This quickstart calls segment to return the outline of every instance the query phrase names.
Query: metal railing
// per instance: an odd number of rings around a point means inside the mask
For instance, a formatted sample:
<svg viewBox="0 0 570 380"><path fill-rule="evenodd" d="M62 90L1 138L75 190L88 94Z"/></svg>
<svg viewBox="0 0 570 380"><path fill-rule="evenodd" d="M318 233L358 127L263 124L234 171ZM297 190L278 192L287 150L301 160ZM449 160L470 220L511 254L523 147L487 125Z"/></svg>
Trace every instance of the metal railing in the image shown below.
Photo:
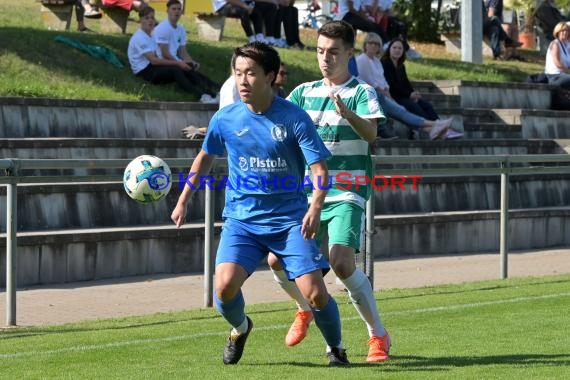
<svg viewBox="0 0 570 380"><path fill-rule="evenodd" d="M481 155L464 156L460 155L434 156L420 155L398 156L373 156L375 165L407 165L407 167L381 170L380 174L385 176L414 174L423 176L438 175L462 176L467 175L501 175L500 238L500 277L504 279L508 277L508 242L509 176L517 174L570 174L570 155L501 155L497 156ZM98 159L94 160L80 159L0 159L0 169L5 169L6 175L0 178L0 185L7 185L6 232L6 326L16 326L17 220L17 184L43 183L104 182L123 180L115 174L89 175L24 175L25 170L74 169L122 169L131 161L124 159ZM214 190L205 186L205 234L204 257L204 306L211 306L213 295L213 267L211 259L214 251ZM369 278L373 283L373 265L374 197L367 202L366 245L363 254L363 268ZM171 168L188 168L193 159L165 159ZM213 172L219 174L226 166L226 159L220 158L215 161ZM471 167L456 167L457 164L476 165ZM439 164L443 167L424 167ZM546 163L559 165L542 165Z"/></svg>

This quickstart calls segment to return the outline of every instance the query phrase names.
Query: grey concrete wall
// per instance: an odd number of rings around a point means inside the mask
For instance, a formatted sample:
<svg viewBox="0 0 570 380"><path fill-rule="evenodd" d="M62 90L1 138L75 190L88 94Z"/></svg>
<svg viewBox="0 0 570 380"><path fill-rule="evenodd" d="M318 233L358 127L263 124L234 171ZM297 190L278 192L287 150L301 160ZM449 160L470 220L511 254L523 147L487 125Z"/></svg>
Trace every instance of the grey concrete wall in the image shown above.
<svg viewBox="0 0 570 380"><path fill-rule="evenodd" d="M134 229L110 229L106 231L70 231L40 236L36 234L24 234L19 238L18 269L18 286L25 286L91 280L157 273L203 272L203 225L185 226L179 230L170 226L147 227ZM498 251L498 212L462 213L455 212L435 215L409 216L377 216L375 221L374 254L375 258L420 255L443 255L447 254ZM512 212L509 228L510 238L510 249L528 249L570 245L570 208L522 210ZM0 286L5 283L5 255L0 260Z"/></svg>
<svg viewBox="0 0 570 380"><path fill-rule="evenodd" d="M417 190L413 189L410 179L405 184L405 191L396 187L393 191L389 188L374 192L375 196L376 215L391 215L419 213L463 211L495 210L500 208L500 176L481 176L461 177L425 177L417 180ZM560 175L540 176L526 175L524 176L510 176L509 189L509 205L511 209L570 206L570 175Z"/></svg>
<svg viewBox="0 0 570 380"><path fill-rule="evenodd" d="M384 141L380 140L375 143L375 154L380 156L387 155L490 155L513 154L544 154L563 153L563 151L558 143L552 140L532 140L514 139L478 140L460 139L462 140L430 142L432 141L418 140L408 141L404 140Z"/></svg>
<svg viewBox="0 0 570 380"><path fill-rule="evenodd" d="M550 109L551 103L551 93L554 87L547 84L532 84L507 82L503 83L491 82L465 81L451 80L453 81L434 81L435 86L439 88L442 93L449 95L460 95L461 99L461 106L471 108L486 108L493 109L497 108L514 109Z"/></svg>
<svg viewBox="0 0 570 380"><path fill-rule="evenodd" d="M181 130L191 124L207 127L210 117L217 111L217 106L197 103L101 101L30 98L22 98L0 97L0 137L102 137L125 138L182 138Z"/></svg>
<svg viewBox="0 0 570 380"><path fill-rule="evenodd" d="M120 182L96 184L44 184L20 186L18 193L18 231L34 231L59 229L146 226L170 223L170 214L175 205L180 192L178 183L174 183L170 194L164 199L153 204L143 205L131 199L126 195ZM500 184L498 176L450 177L425 177L417 181L417 190L413 190L411 180L404 184L405 189L395 188L374 191L376 206L376 214L381 215L477 210L491 210L500 208ZM509 197L511 209L566 206L570 206L570 175L552 175L540 176L526 175L524 176L511 176ZM204 191L198 191L192 199L187 216L187 221L200 222L204 220ZM215 219L220 220L225 197L224 191L215 191ZM0 215L5 215L6 211L5 187L0 189ZM0 218L0 230L5 231L6 227L5 218Z"/></svg>
<svg viewBox="0 0 570 380"><path fill-rule="evenodd" d="M178 186L178 182L173 183L171 190L167 197L157 202L149 204L141 204L129 198L123 188L122 182L111 182L107 183L55 184L45 184L18 186L18 231L31 231L82 228L99 228L137 226L145 226L170 223L170 214L174 208L181 191ZM205 192L199 190L193 197L188 208L187 221L204 221ZM215 212L217 220L221 220L221 214L224 202L224 191L215 191ZM0 215L6 215L6 187L0 187ZM6 218L0 218L0 230L6 231Z"/></svg>
<svg viewBox="0 0 570 380"><path fill-rule="evenodd" d="M166 201L148 206L141 206L126 198L118 183L100 185L67 185L55 191L52 184L23 189L19 204L21 231L19 241L19 286L155 273L202 272L203 226L188 226L181 230L171 227L168 217L176 198L176 189ZM77 101L49 99L0 98L0 138L33 137L65 137L59 140L2 141L0 148L3 156L25 158L130 158L142 153L154 154L164 158L193 156L199 147L199 143L180 139L182 128L190 124L206 125L217 107L192 103L176 103ZM425 189L418 193L376 194L381 215L376 219L375 256L384 256L488 251L498 248L498 214L492 211L457 212L409 217L393 213L495 208L498 202L498 185L495 179L458 182L434 179L424 182ZM550 91L540 87L481 85L458 81L443 81L425 88L432 94L461 95L462 108L449 108L442 111L442 116L456 115L458 127L467 122L499 121L523 125L523 134L547 138L551 135L565 137L567 113L559 111L511 110L503 109L516 103L518 108L544 108L542 91ZM554 210L516 211L511 224L512 249L522 249L570 244L567 177L551 177L547 181L535 179L512 184L511 207L531 207L560 206ZM438 144L427 141L396 141L377 144L376 155L464 154L527 154L568 152L570 144L558 141L510 140L499 139L482 142L465 140ZM447 106L455 105L456 99L432 95L433 99ZM191 218L199 219L204 215L199 193L200 207L191 210ZM5 254L0 260L0 287L5 281ZM477 109L465 109L466 104L476 104ZM526 91L538 91L533 96L522 94ZM88 138L109 138L121 140L92 140ZM87 139L74 141L69 137L83 137ZM218 216L222 204L218 197ZM91 230L72 230L80 226ZM6 228L3 218L0 226Z"/></svg>
<svg viewBox="0 0 570 380"><path fill-rule="evenodd" d="M498 212L483 211L479 213L469 213L453 212L446 214L401 217L385 216L376 216L376 234L374 238L374 249L375 257L388 257L418 255L441 255L472 252L490 252L499 250L499 216ZM570 207L558 209L512 210L509 228L509 249L518 250L570 245Z"/></svg>
<svg viewBox="0 0 570 380"><path fill-rule="evenodd" d="M62 234L53 234L50 239L40 239L37 235L21 237L18 249L18 286L24 286L83 281L149 274L201 272L204 264L203 226L184 226L179 230L172 227L151 228L126 231L91 232L87 231ZM5 284L5 256L0 260L0 288ZM219 229L216 239L219 237Z"/></svg>

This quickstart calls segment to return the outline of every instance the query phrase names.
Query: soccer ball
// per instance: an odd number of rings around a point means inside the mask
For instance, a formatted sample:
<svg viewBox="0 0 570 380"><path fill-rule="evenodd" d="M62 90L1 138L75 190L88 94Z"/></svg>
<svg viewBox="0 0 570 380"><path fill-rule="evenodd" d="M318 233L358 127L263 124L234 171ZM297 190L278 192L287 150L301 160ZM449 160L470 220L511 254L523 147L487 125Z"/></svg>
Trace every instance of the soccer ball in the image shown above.
<svg viewBox="0 0 570 380"><path fill-rule="evenodd" d="M142 155L132 160L127 166L124 172L123 181L125 191L131 198L139 202L146 204L158 201L166 196L170 190L172 181L170 168L163 160L155 156L149 155Z"/></svg>

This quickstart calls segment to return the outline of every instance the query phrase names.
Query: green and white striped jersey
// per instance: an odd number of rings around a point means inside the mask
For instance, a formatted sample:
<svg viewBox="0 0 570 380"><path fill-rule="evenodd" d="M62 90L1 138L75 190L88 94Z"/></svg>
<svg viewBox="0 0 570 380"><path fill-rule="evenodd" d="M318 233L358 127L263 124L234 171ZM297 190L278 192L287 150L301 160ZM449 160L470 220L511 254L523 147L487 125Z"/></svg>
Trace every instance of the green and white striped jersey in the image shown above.
<svg viewBox="0 0 570 380"><path fill-rule="evenodd" d="M347 120L343 118L338 114L333 100L329 96L330 92L339 96L347 107L362 118L370 119L385 120L385 116L378 102L375 90L363 81L355 77L351 77L347 82L336 86L326 86L323 80L305 83L298 86L291 92L287 99L303 108L309 115L317 128L318 133L333 156L327 160L332 186L327 195L325 203L344 201L352 202L364 208L365 203L371 192L370 184L357 186L354 182L355 176L363 176L372 177L372 166L369 143L361 138L353 129Z"/></svg>

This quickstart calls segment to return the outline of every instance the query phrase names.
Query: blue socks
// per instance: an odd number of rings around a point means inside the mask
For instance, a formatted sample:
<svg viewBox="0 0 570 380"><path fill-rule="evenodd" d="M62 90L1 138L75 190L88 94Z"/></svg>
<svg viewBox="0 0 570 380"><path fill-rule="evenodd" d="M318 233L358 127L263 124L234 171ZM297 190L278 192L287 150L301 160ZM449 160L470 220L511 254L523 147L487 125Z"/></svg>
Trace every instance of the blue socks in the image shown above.
<svg viewBox="0 0 570 380"><path fill-rule="evenodd" d="M317 309L313 309L314 321L324 337L326 342L329 347L342 347L341 334L341 325L340 316L337 304L334 298L330 297L329 301L325 307L319 310Z"/></svg>
<svg viewBox="0 0 570 380"><path fill-rule="evenodd" d="M214 299L216 308L221 315L235 328L239 327L243 323L246 318L245 311L245 303L241 289L235 298L227 302L223 303L214 292Z"/></svg>

